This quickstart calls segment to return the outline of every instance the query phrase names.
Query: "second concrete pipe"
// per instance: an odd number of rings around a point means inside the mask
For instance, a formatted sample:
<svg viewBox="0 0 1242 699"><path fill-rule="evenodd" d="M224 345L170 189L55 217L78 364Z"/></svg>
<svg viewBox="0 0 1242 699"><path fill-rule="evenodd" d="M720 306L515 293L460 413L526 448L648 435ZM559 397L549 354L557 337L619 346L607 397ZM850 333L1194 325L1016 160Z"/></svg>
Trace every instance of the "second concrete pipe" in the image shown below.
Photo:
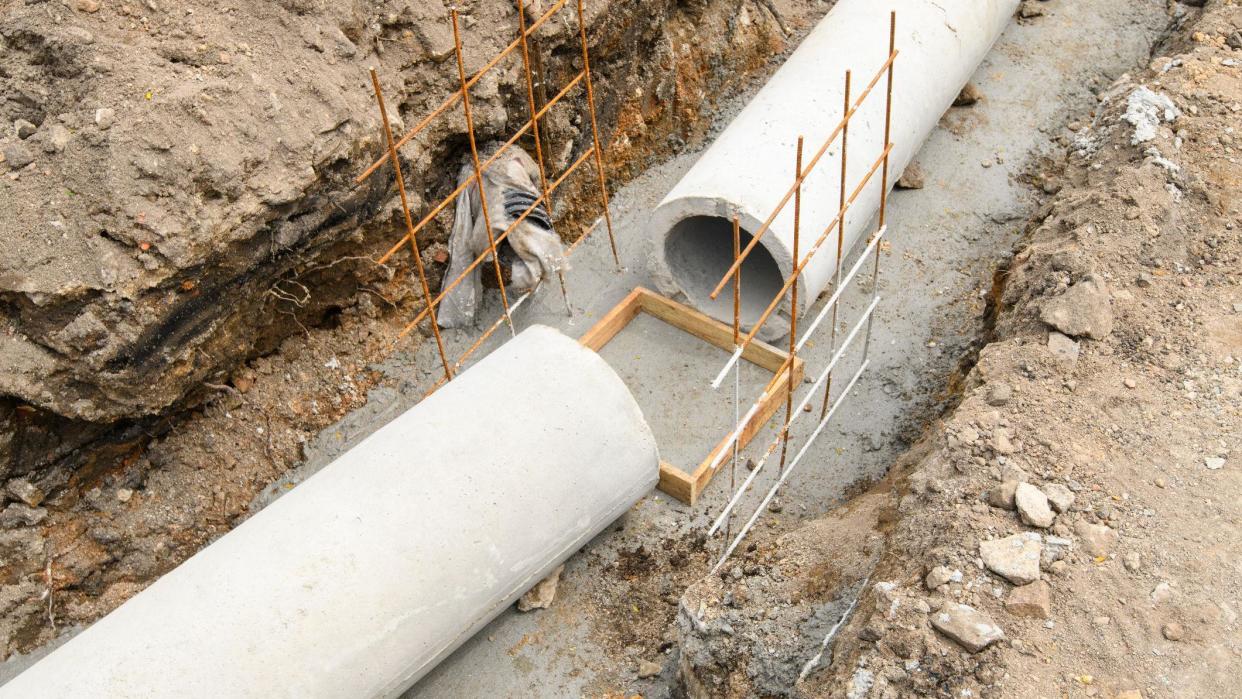
<svg viewBox="0 0 1242 699"><path fill-rule="evenodd" d="M714 301L708 296L732 262L732 216L739 215L744 247L794 183L796 140L803 135L808 161L843 116L844 72L853 70L853 95L857 96L888 56L890 10L897 13L896 46L900 54L895 64L890 185L902 172L998 38L1019 4L1017 0L841 0L659 205L650 222L659 286L666 295L683 294L692 305L721 320L732 320L732 296L727 290ZM781 212L742 269L742 323L751 326L778 292L793 268L793 203ZM839 138L803 183L800 257L807 251L838 213L841 150ZM858 186L870 165L883 152L886 84L883 77L849 124L847 195ZM863 238L880 202L880 178L877 174L845 216L845 251ZM800 277L802 306L813 302L829 283L836 267L836 243L823 245ZM769 321L776 331L763 333L768 337L783 334L780 322Z"/></svg>

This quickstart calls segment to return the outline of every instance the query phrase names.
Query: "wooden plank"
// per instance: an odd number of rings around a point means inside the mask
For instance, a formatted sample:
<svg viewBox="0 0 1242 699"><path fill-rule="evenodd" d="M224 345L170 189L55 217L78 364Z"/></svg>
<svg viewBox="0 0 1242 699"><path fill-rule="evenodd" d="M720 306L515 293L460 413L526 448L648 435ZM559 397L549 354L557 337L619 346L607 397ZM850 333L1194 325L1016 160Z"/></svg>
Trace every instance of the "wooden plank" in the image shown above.
<svg viewBox="0 0 1242 699"><path fill-rule="evenodd" d="M790 383L790 372L783 372L774 379L774 384L766 399L760 404L760 408L745 425L739 436L739 451L745 448L762 429L777 410L783 406L786 391ZM726 448L729 435L725 435L690 476L695 485L694 492L701 492L721 468L717 468L716 472L712 472L711 465L719 453ZM795 387L802 379L804 365L801 359L796 359L793 368L793 383Z"/></svg>
<svg viewBox="0 0 1242 699"><path fill-rule="evenodd" d="M658 488L667 494L687 504L693 504L698 492L694 490L695 481L690 476L680 469L666 462L661 461Z"/></svg>
<svg viewBox="0 0 1242 699"><path fill-rule="evenodd" d="M640 293L639 298L643 310L667 323L731 353L736 349L733 340L732 327L706 315L697 310L640 287L635 290ZM743 358L772 372L779 371L787 357L786 353L768 344L756 339L743 352Z"/></svg>
<svg viewBox="0 0 1242 699"><path fill-rule="evenodd" d="M597 352L603 348L641 312L645 312L667 323L728 352L734 352L732 327L714 319L690 307L667 298L642 287L637 287L580 338L581 344ZM743 359L775 373L766 390L768 396L739 435L739 449L745 448L783 403L787 387L802 381L803 361L797 358L788 369L783 370L788 354L760 340L754 340L743 353ZM666 462L660 461L659 489L692 506L715 474L709 467L717 454L726 447L727 434L691 474Z"/></svg>
<svg viewBox="0 0 1242 699"><path fill-rule="evenodd" d="M625 327L635 318L642 309L640 302L642 288L636 288L602 318L580 338L580 344L598 352L605 346Z"/></svg>

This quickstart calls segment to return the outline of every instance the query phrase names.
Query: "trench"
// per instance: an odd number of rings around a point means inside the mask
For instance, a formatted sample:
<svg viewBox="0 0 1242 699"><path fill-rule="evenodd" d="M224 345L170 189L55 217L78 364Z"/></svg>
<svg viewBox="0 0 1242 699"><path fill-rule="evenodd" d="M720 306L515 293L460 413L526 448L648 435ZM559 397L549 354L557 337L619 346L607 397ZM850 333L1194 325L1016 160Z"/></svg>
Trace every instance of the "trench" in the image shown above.
<svg viewBox="0 0 1242 699"><path fill-rule="evenodd" d="M1057 4L1065 22L1012 25L975 77L987 100L973 108L950 111L917 158L927 174L928 187L895 195L889 213L895 229L880 285L887 298L877 336L879 366L851 400L847 417L824 438L802 478L793 480L783 496L781 515L767 518L753 536L765 548L782 533L838 507L857 484L877 479L946 403L942 395L952 373L986 330L987 301L995 268L1020 236L1020 222L1038 207L1039 195L1017 180L1041 155L1055 149L1054 136L1070 114L1092 107L1091 81L1103 82L1142 59L1157 33L1156 3L1141 3L1147 22L1130 22L1126 11L1103 3ZM720 543L700 535L728 491L719 481L697 506L690 508L656 492L569 561L558 598L551 609L527 615L507 610L406 695L410 697L509 695L536 696L594 695L639 691L645 696L667 696L676 685L676 643L668 632L680 590L706 572ZM580 250L568 280L573 316L568 318L555 290L543 289L516 319L522 325L545 323L577 337L634 286L649 284L650 247L643 238L645 217L698 155L690 150L652 167L614 195L613 206L623 269L614 268L601 230ZM648 415L664 411L657 429L663 451L677 451L692 459L726 429L731 397L716 393L713 410L700 409L706 393L668 391L670 366L654 369L641 355L692 356L699 351L691 338L660 330L626 338L623 350L604 355L630 385ZM400 379L395 390L374 391L366 405L343 418L308 445L303 466L275 483L266 498L310 474L416 400L435 378L434 350L427 344L375 368ZM696 255L700 246L732 232L726 221L702 221L675 237L670 251ZM719 367L718 354L702 352L679 368L674 381L704 386ZM775 263L758 258L759 269L744 270L744 279L781 282ZM635 664L650 658L664 666L655 678L635 679ZM455 332L446 339L458 353L473 341L472 333ZM745 97L723 105L713 118L720 127ZM843 312L856 314L864 304L865 293L845 299ZM1023 89L1032 79L1059 86L1038 95ZM705 280L729 260L704 260ZM483 316L495 317L500 305L490 293ZM772 434L757 436L751 450L763 449ZM812 361L823 362L825 348L811 348ZM1041 59L1055 52L1062 58L1054 66Z"/></svg>

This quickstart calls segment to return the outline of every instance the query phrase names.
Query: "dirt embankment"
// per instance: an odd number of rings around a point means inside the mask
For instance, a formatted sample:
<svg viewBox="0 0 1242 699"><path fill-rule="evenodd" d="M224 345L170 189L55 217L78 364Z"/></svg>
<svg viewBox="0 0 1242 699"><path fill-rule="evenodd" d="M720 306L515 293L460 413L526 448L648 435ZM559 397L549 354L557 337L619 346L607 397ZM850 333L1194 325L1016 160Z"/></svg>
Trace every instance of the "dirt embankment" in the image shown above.
<svg viewBox="0 0 1242 699"><path fill-rule="evenodd" d="M739 560L740 573L699 582L683 599L681 615L684 683L692 696L965 697L1212 697L1237 695L1242 521L1242 200L1242 166L1237 129L1242 120L1242 6L1217 2L1150 62L1101 93L1098 110L1069 124L1063 138L1069 149L1049 200L997 284L995 333L962 383L960 403L859 504L833 516L832 528L812 525ZM818 610L843 608L857 596L857 609L833 636L822 659L808 668L807 644L779 640L828 632ZM788 651L784 675L809 670L800 682L769 692L767 671ZM780 628L759 624L740 598L756 599ZM857 564L872 551L859 529L883 540L876 567Z"/></svg>
<svg viewBox="0 0 1242 699"><path fill-rule="evenodd" d="M0 103L0 122L30 124L1 135L0 226L12 233L0 241L0 479L5 503L0 514L0 656L33 649L70 625L92 622L246 517L253 497L300 460L305 441L364 401L369 390L390 390L409 367L390 341L421 304L402 256L381 267L373 261L401 236L396 198L386 171L356 189L351 180L378 154L381 137L366 68L379 68L390 107L409 126L439 104L457 82L446 4L415 2L152 3L73 0L69 2L11 3L0 10L0 86L13 98ZM702 138L711 102L737 88L830 7L810 0L587 1L587 17L599 111L613 183L626 180L651 161ZM437 201L450 191L467 141L459 109L402 150L413 205ZM525 83L517 55L472 93L481 142L509 136L527 117ZM477 69L517 35L515 2L461 2L467 71ZM573 1L537 37L548 87L557 89L581 66ZM545 131L556 168L572 161L591 140L579 93L551 112ZM557 201L558 229L571 238L596 211L592 176L568 181ZM432 223L423 255L436 285L445 265L437 258L450 218Z"/></svg>

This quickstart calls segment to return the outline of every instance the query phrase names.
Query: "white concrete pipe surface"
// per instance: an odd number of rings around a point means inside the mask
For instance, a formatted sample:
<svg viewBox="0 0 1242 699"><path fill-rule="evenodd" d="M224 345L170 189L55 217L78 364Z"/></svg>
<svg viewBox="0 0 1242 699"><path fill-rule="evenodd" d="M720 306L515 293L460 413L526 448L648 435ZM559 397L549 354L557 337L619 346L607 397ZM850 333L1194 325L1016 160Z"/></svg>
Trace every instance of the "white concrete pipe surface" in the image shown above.
<svg viewBox="0 0 1242 699"><path fill-rule="evenodd" d="M654 487L659 472L655 439L625 384L598 355L548 327L531 327L432 395L1 688L3 697L300 697L387 697L402 692Z"/></svg>
<svg viewBox="0 0 1242 699"><path fill-rule="evenodd" d="M795 180L797 138L804 135L804 163L809 161L843 116L844 72L852 69L852 100L856 98L888 57L889 11L897 11L896 48L901 52L895 64L890 185L897 179L1001 33L1020 2L1016 0L840 0L829 13L665 198L650 219L658 286L667 295L683 292L691 305L722 320L732 321L732 293L730 285L713 301L708 296L732 263L732 216L740 216L743 248L773 211ZM742 321L751 326L779 291L793 267L793 204L792 199L742 267ZM838 139L803 184L800 248L802 258L838 213L841 147ZM886 81L882 78L849 125L847 197L883 150ZM836 267L836 230L801 274L800 305L810 304L826 288ZM878 172L847 213L844 250L848 251L865 233L879 206L881 185ZM775 316L764 329L781 327Z"/></svg>

